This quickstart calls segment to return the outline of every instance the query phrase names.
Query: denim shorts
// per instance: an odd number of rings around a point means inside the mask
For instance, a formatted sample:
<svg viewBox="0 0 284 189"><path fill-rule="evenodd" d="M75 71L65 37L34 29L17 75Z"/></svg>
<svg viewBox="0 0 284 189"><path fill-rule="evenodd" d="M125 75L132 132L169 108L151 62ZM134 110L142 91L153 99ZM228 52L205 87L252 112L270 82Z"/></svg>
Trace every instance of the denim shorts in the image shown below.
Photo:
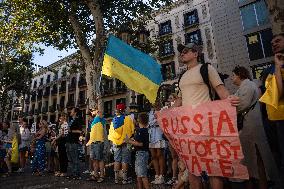
<svg viewBox="0 0 284 189"><path fill-rule="evenodd" d="M135 170L137 177L147 177L147 173L148 169L147 168L149 156L149 152L147 151L137 151L136 153L135 166Z"/></svg>
<svg viewBox="0 0 284 189"><path fill-rule="evenodd" d="M91 144L90 154L90 158L93 160L95 160L102 161L103 159L104 143L102 142L96 142Z"/></svg>
<svg viewBox="0 0 284 189"><path fill-rule="evenodd" d="M124 145L118 146L114 145L113 147L114 153L114 161L116 162L123 163L127 163L127 164L131 162L131 150L126 146L128 145Z"/></svg>

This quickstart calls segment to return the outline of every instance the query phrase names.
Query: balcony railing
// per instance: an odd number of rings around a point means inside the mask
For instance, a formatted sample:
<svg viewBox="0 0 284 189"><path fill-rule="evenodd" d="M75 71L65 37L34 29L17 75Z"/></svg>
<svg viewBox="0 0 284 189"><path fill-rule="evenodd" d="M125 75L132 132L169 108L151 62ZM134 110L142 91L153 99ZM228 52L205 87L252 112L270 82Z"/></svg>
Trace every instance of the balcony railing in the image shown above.
<svg viewBox="0 0 284 189"><path fill-rule="evenodd" d="M54 105L50 106L49 107L49 112L54 113L56 110L56 106L52 106Z"/></svg>
<svg viewBox="0 0 284 189"><path fill-rule="evenodd" d="M50 90L48 90L44 92L43 97L45 98L49 97L50 93Z"/></svg>
<svg viewBox="0 0 284 189"><path fill-rule="evenodd" d="M48 112L48 107L43 107L42 110L43 115L44 114Z"/></svg>
<svg viewBox="0 0 284 189"><path fill-rule="evenodd" d="M78 84L80 88L81 87L86 87L87 85L87 83L85 79L80 79Z"/></svg>
<svg viewBox="0 0 284 189"><path fill-rule="evenodd" d="M127 92L127 87L125 86L120 86L122 87L118 87L115 89L116 93L123 93Z"/></svg>
<svg viewBox="0 0 284 189"><path fill-rule="evenodd" d="M83 106L86 105L86 100L82 98L80 99L78 99L78 104L79 106Z"/></svg>
<svg viewBox="0 0 284 189"><path fill-rule="evenodd" d="M51 94L53 95L57 95L58 90L56 89L52 89Z"/></svg>
<svg viewBox="0 0 284 189"><path fill-rule="evenodd" d="M76 85L75 84L71 84L70 86L69 84L68 90L70 91L74 91L76 89Z"/></svg>
<svg viewBox="0 0 284 189"><path fill-rule="evenodd" d="M64 86L62 87L60 87L59 91L60 95L61 93L65 93L66 91L66 87Z"/></svg>
<svg viewBox="0 0 284 189"><path fill-rule="evenodd" d="M59 107L61 110L65 108L65 106L64 102L60 102Z"/></svg>
<svg viewBox="0 0 284 189"><path fill-rule="evenodd" d="M35 109L34 111L34 115L38 115L39 113L38 109Z"/></svg>
<svg viewBox="0 0 284 189"><path fill-rule="evenodd" d="M67 106L67 107L71 107L75 106L75 102L73 101L68 101Z"/></svg>

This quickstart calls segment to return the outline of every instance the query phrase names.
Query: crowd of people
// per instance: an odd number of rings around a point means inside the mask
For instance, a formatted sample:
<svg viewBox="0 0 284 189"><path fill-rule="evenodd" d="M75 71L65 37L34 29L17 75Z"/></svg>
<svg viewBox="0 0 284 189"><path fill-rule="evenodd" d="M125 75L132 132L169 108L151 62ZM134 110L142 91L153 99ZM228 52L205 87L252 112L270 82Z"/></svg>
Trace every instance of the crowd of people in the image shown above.
<svg viewBox="0 0 284 189"><path fill-rule="evenodd" d="M109 123L104 119L102 110L98 108L90 109L89 116L89 123L87 127L87 132L83 135L82 122L78 116L79 108L72 108L69 119L67 114L62 113L54 129L44 118L37 123L36 133L31 133L26 118L20 118L18 123L8 121L1 123L0 140L0 165L2 177L9 177L12 172L12 163L18 163L19 168L16 172L23 173L29 159L33 175L43 176L47 170L54 172L54 176L65 177L72 179L81 179L82 172L79 157L83 145L86 157L87 170L83 173L90 173L88 180L100 183L104 181L106 175L111 173L105 171L113 166L114 183L128 184L132 181L128 178L134 171L137 177L137 188L149 189L151 184L165 184L172 185L174 189L186 188L197 189L205 188L208 184L212 189L233 188L237 186L248 189L254 188L267 189L280 181L279 173L284 174L284 151L281 139L284 134L284 119L271 119L275 113L269 109L267 104L259 102L259 98L265 93L265 82L268 76L266 72L275 75L277 90L277 97L279 101L283 98L284 52L284 34L273 36L272 47L274 54L274 63L262 76L263 83L259 86L254 82L248 69L242 66L237 66L233 69L231 78L233 83L238 88L235 94L230 95L214 66L207 65L208 75L211 89L209 89L200 73L201 65L198 61L203 48L193 42L185 45L179 45L178 50L180 52L179 61L187 66L187 70L178 81L179 92L170 94L167 101L162 103L157 102L152 107L150 112L141 113L136 116L127 111L125 104L117 104L114 118ZM246 112L243 121L243 126L239 130L239 136L244 156L242 163L248 168L249 180L231 179L207 175L197 176L188 171L185 163L180 157L163 133L157 121L157 116L155 112L164 109L190 105L194 106L212 100L211 91L223 99L228 99L232 106L236 107L238 113ZM275 142L275 137L271 137L271 132L275 132L278 137L278 142ZM280 108L276 113L284 111ZM154 178L150 182L149 178Z"/></svg>

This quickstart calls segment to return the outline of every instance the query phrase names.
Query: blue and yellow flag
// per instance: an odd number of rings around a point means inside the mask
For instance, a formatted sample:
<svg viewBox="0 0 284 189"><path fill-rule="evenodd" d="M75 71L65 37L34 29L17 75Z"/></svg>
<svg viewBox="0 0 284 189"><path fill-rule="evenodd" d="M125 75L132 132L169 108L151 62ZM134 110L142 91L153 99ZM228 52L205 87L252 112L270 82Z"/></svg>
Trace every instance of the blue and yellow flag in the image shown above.
<svg viewBox="0 0 284 189"><path fill-rule="evenodd" d="M265 92L261 98L258 100L266 104L266 107L269 121L270 120L284 120L284 100L283 98L279 98L278 90L277 86L276 77L274 73L274 68L273 66L265 82L266 91ZM281 71L282 79L284 79L284 70L282 67Z"/></svg>
<svg viewBox="0 0 284 189"><path fill-rule="evenodd" d="M99 142L104 142L104 138L105 132L104 134L105 128L105 126L106 122L104 118L100 118L99 116L96 116L92 122L91 125L90 138L87 144L85 145L87 146L91 145L94 142L101 141Z"/></svg>
<svg viewBox="0 0 284 189"><path fill-rule="evenodd" d="M108 44L106 50L104 58L102 70L102 74L112 77L116 78L124 82L127 87L139 93L144 94L151 103L155 102L157 95L158 89L162 81L161 66L150 56L134 48L122 41L112 35L110 35L108 40Z"/></svg>

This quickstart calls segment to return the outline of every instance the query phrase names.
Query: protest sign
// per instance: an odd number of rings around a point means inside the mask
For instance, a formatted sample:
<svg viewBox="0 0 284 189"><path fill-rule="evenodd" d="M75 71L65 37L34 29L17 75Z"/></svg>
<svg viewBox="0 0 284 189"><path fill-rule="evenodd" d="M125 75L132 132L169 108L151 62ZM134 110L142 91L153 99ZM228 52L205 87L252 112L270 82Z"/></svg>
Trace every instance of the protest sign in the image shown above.
<svg viewBox="0 0 284 189"><path fill-rule="evenodd" d="M201 104L195 107L187 106L162 110L157 113L159 124L165 135L182 160L183 159L186 164L189 172L199 177L202 171L206 171L209 176L218 176L232 178L247 179L249 178L246 166L242 165L240 161L244 158L239 138L236 122L236 109L226 100L219 100Z"/></svg>
<svg viewBox="0 0 284 189"><path fill-rule="evenodd" d="M36 123L33 123L31 127L31 133L34 134L35 134L37 129L36 128Z"/></svg>

